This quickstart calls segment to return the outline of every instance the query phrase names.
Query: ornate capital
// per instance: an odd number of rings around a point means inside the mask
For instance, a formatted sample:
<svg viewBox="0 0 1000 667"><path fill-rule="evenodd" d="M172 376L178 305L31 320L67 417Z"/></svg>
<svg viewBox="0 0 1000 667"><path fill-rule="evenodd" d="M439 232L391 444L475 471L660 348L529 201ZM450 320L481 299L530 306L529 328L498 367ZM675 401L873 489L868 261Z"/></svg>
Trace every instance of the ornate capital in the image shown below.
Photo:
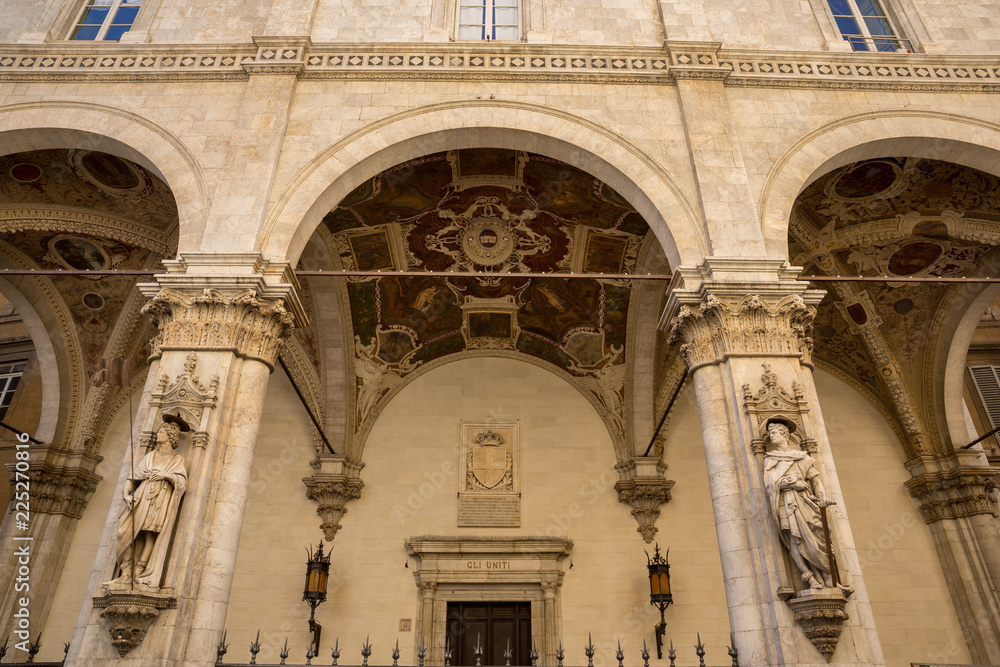
<svg viewBox="0 0 1000 667"><path fill-rule="evenodd" d="M94 598L94 606L103 610L100 615L107 623L112 642L119 653L120 657L124 657L141 642L148 630L159 615L160 609L176 608L176 599L169 596L139 593L129 594L110 593L103 597Z"/></svg>
<svg viewBox="0 0 1000 667"><path fill-rule="evenodd" d="M153 343L153 357L158 356L165 350L229 350L240 356L261 361L272 368L278 351L284 340L291 332L294 322L294 316L285 309L283 299L268 299L260 297L256 289L242 289L234 292L208 288L199 291L163 288L144 306L142 312L151 314L160 331Z"/></svg>
<svg viewBox="0 0 1000 667"><path fill-rule="evenodd" d="M788 600L797 621L807 637L825 658L829 662L838 643L843 624L849 617L845 610L847 599L838 589L823 589L818 591L804 591L794 598Z"/></svg>
<svg viewBox="0 0 1000 667"><path fill-rule="evenodd" d="M670 325L670 342L682 341L680 353L691 369L707 364L718 363L732 356L766 357L796 357L806 363L810 362L812 339L807 337L817 310L796 293L772 300L758 294L722 297L709 293L696 308L688 304L680 306Z"/></svg>
<svg viewBox="0 0 1000 667"><path fill-rule="evenodd" d="M919 474L904 483L912 497L918 501L922 517L927 524L946 519L953 519L981 514L990 514L996 517L1000 517L997 501L1000 490L997 484L998 469L981 466L961 466L950 470L943 470Z"/></svg>
<svg viewBox="0 0 1000 667"><path fill-rule="evenodd" d="M31 508L33 512L45 514L60 514L77 519L82 517L83 512L102 478L101 476L83 467L71 466L59 467L46 463L31 465L28 471L29 483L31 491ZM16 487L12 471L10 483L12 489Z"/></svg>
<svg viewBox="0 0 1000 667"><path fill-rule="evenodd" d="M636 457L629 462L616 468L622 477L615 485L619 501L632 507L631 513L639 525L637 529L646 543L652 543L657 530L655 523L660 514L660 506L670 501L672 488L676 482L663 478L667 466L657 457Z"/></svg>
<svg viewBox="0 0 1000 667"><path fill-rule="evenodd" d="M309 499L314 500L318 503L317 513L322 519L321 528L327 541L332 542L337 532L341 528L340 521L346 512L346 503L353 499L360 498L364 484L359 478L342 475L333 475L318 474L303 479L306 489L306 494Z"/></svg>

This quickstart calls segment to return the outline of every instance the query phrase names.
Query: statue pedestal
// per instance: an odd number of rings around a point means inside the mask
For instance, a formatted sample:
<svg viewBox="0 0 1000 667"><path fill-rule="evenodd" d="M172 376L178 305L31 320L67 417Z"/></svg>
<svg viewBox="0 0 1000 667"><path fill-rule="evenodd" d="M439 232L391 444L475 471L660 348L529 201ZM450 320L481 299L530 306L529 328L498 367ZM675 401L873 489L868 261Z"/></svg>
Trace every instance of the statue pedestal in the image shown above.
<svg viewBox="0 0 1000 667"><path fill-rule="evenodd" d="M112 641L120 656L124 657L140 643L159 614L159 610L175 608L177 600L173 595L161 592L143 591L124 592L114 585L105 596L94 598L94 607L102 610L100 616L107 622Z"/></svg>
<svg viewBox="0 0 1000 667"><path fill-rule="evenodd" d="M845 611L847 600L845 592L838 588L805 589L786 601L792 609L796 620L812 643L829 662L835 651L841 632L843 623L850 617Z"/></svg>

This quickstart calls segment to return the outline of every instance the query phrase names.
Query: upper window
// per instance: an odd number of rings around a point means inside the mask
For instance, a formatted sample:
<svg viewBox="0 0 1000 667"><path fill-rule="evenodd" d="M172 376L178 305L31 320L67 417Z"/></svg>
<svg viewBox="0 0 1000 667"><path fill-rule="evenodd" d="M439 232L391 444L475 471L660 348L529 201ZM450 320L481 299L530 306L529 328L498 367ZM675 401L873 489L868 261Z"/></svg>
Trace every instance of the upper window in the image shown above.
<svg viewBox="0 0 1000 667"><path fill-rule="evenodd" d="M4 418L12 400L20 379L26 366L26 362L20 362L0 364L0 421Z"/></svg>
<svg viewBox="0 0 1000 667"><path fill-rule="evenodd" d="M913 51L908 40L897 37L882 8L877 0L827 0L843 38L850 43L855 51L909 52Z"/></svg>
<svg viewBox="0 0 1000 667"><path fill-rule="evenodd" d="M74 26L70 39L75 40L91 40L118 41L132 26L140 7L142 0L87 0Z"/></svg>
<svg viewBox="0 0 1000 667"><path fill-rule="evenodd" d="M520 22L518 0L460 0L457 36L459 40L501 40L516 41L520 39Z"/></svg>

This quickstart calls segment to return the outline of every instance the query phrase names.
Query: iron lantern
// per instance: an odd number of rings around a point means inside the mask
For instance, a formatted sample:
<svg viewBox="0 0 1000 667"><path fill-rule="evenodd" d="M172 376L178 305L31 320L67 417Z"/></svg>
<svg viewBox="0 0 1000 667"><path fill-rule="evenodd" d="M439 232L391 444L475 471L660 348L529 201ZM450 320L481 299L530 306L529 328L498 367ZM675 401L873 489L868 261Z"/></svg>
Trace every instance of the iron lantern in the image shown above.
<svg viewBox="0 0 1000 667"><path fill-rule="evenodd" d="M652 559L646 551L648 566L648 574L650 586L650 604L659 609L661 616L661 622L655 626L657 653L658 659L662 659L662 649L666 626L664 615L665 610L672 602L668 559L669 549L662 556L657 543Z"/></svg>
<svg viewBox="0 0 1000 667"><path fill-rule="evenodd" d="M314 551L308 548L308 559L303 599L311 608L309 628L313 634L314 654L318 655L320 644L321 626L315 619L315 610L318 605L326 601L330 562L330 554L323 554L323 539Z"/></svg>

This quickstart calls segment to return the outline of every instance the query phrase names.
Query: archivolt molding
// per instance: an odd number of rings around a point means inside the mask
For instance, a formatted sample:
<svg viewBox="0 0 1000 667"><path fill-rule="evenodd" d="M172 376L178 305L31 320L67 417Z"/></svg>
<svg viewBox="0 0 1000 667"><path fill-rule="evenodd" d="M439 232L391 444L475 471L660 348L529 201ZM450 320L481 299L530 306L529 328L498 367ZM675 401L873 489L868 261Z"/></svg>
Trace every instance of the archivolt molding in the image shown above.
<svg viewBox="0 0 1000 667"><path fill-rule="evenodd" d="M311 409L321 424L325 424L325 405L323 399L324 392L320 380L300 343L293 337L289 335L279 353L279 357L284 363L289 375L289 379L304 393ZM324 451L324 446L317 432L314 436L314 445L318 455Z"/></svg>
<svg viewBox="0 0 1000 667"><path fill-rule="evenodd" d="M160 177L168 185L176 202L180 224L179 239L182 249L198 247L207 222L207 207L208 195L199 163L182 142L160 126L136 114L112 107L91 103L48 100L15 104L0 108L0 123L4 154L48 148L84 148L112 153L136 162Z"/></svg>
<svg viewBox="0 0 1000 667"><path fill-rule="evenodd" d="M817 177L838 167L860 160L884 155L891 145L890 153L956 162L997 176L1000 162L1000 125L979 119L929 110L898 109L864 113L838 119L805 135L789 147L781 158L775 162L763 185L760 198L761 226L769 256L786 257L788 227L796 198L805 186Z"/></svg>
<svg viewBox="0 0 1000 667"><path fill-rule="evenodd" d="M43 206L31 205L7 205L0 209L0 233L14 233L28 230L37 231L66 231L71 228L73 233L111 239L127 244L150 250L162 256L171 256L176 248L176 239L174 234L162 234L126 219L65 206L47 205Z"/></svg>
<svg viewBox="0 0 1000 667"><path fill-rule="evenodd" d="M810 360L812 342L808 335L816 310L797 294L788 295L769 303L759 294L751 294L732 299L724 299L709 293L696 310L687 305L681 305L677 316L671 321L670 342L684 340L679 352L692 371L701 366L721 362L730 356L764 357L795 357L808 364Z"/></svg>
<svg viewBox="0 0 1000 667"><path fill-rule="evenodd" d="M143 307L142 312L151 314L160 331L154 340L152 357L158 358L164 350L228 350L242 357L259 360L272 369L280 347L291 332L294 316L285 309L283 299L261 299L253 289L245 289L229 294L210 288L199 291L182 291L164 287Z"/></svg>
<svg viewBox="0 0 1000 667"><path fill-rule="evenodd" d="M325 213L368 177L404 161L451 148L486 146L535 151L575 165L584 151L593 158L587 170L628 199L657 235L672 266L679 266L683 259L694 263L705 255L708 243L697 215L678 187L656 162L636 145L596 123L550 107L502 100L472 100L437 104L401 112L351 133L316 156L290 183L271 208L257 245L267 257L296 258ZM609 150L608 142L619 150Z"/></svg>
<svg viewBox="0 0 1000 667"><path fill-rule="evenodd" d="M353 459L361 460L367 438L380 413L405 386L427 373L448 364L472 358L491 357L505 358L528 363L553 373L578 390L592 405L605 424L615 449L616 459L619 464L624 464L632 460L632 448L625 442L616 422L611 416L595 392L579 382L579 379L547 362L532 356L515 351L495 349L497 350L468 350L447 355L422 365L402 378L401 382L390 391L385 394L371 410L369 419L358 429L354 437ZM626 420L632 419L630 408L626 414Z"/></svg>
<svg viewBox="0 0 1000 667"><path fill-rule="evenodd" d="M84 368L83 355L72 315L49 278L42 276L24 279L31 281L32 288L37 290L44 302L51 319L45 317L46 321L54 321L58 329L59 338L63 341L63 350L66 356L65 374L59 372L60 393L66 398L64 427L62 431L63 447L68 448L72 446L71 436L75 430L77 417L80 413L80 405L84 398ZM38 268L29 258L7 244L0 243L0 256L5 257L16 269L34 269ZM11 284L18 290L17 284Z"/></svg>

